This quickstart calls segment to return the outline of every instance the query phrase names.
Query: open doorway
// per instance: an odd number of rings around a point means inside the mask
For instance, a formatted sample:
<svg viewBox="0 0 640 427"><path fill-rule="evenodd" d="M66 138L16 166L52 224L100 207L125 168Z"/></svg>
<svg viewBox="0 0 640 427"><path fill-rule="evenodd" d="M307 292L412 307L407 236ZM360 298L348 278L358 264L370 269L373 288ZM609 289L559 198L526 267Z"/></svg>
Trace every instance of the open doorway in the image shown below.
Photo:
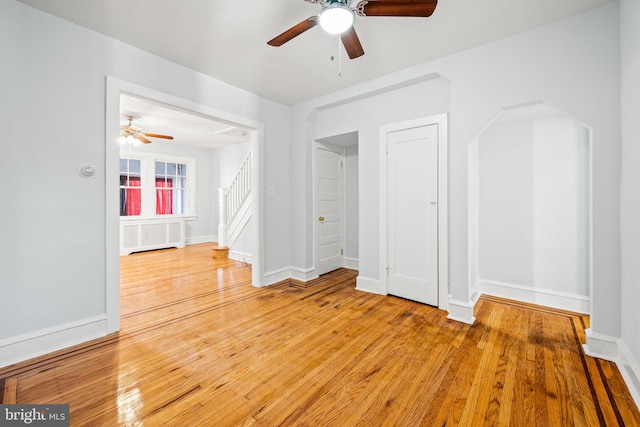
<svg viewBox="0 0 640 427"><path fill-rule="evenodd" d="M358 131L346 133L318 139L314 144L313 156L314 160L313 174L314 178L314 253L315 275L321 275L340 267L359 270L359 202Z"/></svg>
<svg viewBox="0 0 640 427"><path fill-rule="evenodd" d="M105 126L106 167L106 245L105 252L106 261L107 315L107 332L111 333L120 329L120 268L119 263L120 233L120 157L121 147L119 142L122 114L128 113L122 106L123 96L142 101L154 108L160 108L214 122L219 125L224 125L224 129L238 129L242 132L246 132L253 159L251 166L251 231L250 243L252 254L252 284L259 287L263 285L263 266L262 209L261 202L262 198L261 171L262 124L252 120L237 116L180 98L112 78L107 78L107 102ZM187 213L186 217L195 217L199 215L195 209ZM199 196L214 198L216 193ZM171 152L175 147L164 147ZM156 150L162 150L158 143Z"/></svg>

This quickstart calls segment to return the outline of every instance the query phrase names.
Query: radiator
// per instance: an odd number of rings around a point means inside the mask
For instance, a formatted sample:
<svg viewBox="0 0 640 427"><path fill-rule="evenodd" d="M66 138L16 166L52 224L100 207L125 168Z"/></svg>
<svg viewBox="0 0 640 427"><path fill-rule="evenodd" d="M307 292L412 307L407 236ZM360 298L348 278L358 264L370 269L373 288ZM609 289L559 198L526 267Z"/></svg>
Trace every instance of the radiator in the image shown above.
<svg viewBox="0 0 640 427"><path fill-rule="evenodd" d="M174 247L181 248L185 246L185 225L183 219L155 219L151 220L120 220L120 256L127 255L134 252Z"/></svg>

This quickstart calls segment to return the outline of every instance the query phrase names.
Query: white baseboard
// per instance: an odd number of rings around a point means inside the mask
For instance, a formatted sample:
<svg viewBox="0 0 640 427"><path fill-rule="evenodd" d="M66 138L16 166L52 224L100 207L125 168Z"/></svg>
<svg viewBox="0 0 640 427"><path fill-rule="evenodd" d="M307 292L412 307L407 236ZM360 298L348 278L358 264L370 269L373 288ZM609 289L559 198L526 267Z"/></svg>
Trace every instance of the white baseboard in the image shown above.
<svg viewBox="0 0 640 427"><path fill-rule="evenodd" d="M290 267L290 278L300 281L305 282L315 279L319 277L316 273L315 268L303 269L295 267Z"/></svg>
<svg viewBox="0 0 640 427"><path fill-rule="evenodd" d="M287 279L291 279L303 282L307 282L318 278L320 276L316 272L315 267L304 269L290 266L265 273L265 284L267 285L277 283ZM344 268L347 268L357 270L357 266L349 265L351 266L344 265ZM377 291L370 291L376 293L381 293ZM228 256L232 257L230 251Z"/></svg>
<svg viewBox="0 0 640 427"><path fill-rule="evenodd" d="M237 261L244 262L249 263L247 264L252 264L252 255L248 253L241 252L229 250L228 255L229 258Z"/></svg>
<svg viewBox="0 0 640 427"><path fill-rule="evenodd" d="M320 276L316 272L315 267L305 269L291 266L265 273L265 285L277 283L289 279L297 280L304 283L318 278ZM357 270L357 267L344 265L344 268L347 268ZM376 291L372 291L370 292L380 293ZM231 256L231 250L230 252L230 258Z"/></svg>
<svg viewBox="0 0 640 427"><path fill-rule="evenodd" d="M501 282L479 279L480 291L483 294L535 304L581 313L588 314L590 301L589 297L551 290L535 288L519 285Z"/></svg>
<svg viewBox="0 0 640 427"><path fill-rule="evenodd" d="M356 277L356 290L377 294L382 295L387 295L387 292L380 289L380 281L377 279L367 278L360 275Z"/></svg>
<svg viewBox="0 0 640 427"><path fill-rule="evenodd" d="M632 397L638 407L640 407L640 365L622 339L593 332L590 328L585 330L586 342L582 347L586 355L593 357L615 362Z"/></svg>
<svg viewBox="0 0 640 427"><path fill-rule="evenodd" d="M448 313L449 313L447 317L449 319L471 325L475 322L474 310L477 299L470 301L462 301L449 298Z"/></svg>
<svg viewBox="0 0 640 427"><path fill-rule="evenodd" d="M0 368L69 347L107 335L107 324L106 315L101 315L57 326L6 339L0 341Z"/></svg>
<svg viewBox="0 0 640 427"><path fill-rule="evenodd" d="M287 267L282 269L274 270L269 272L265 272L264 279L264 284L265 286L280 282L287 279L291 278L291 268Z"/></svg>
<svg viewBox="0 0 640 427"><path fill-rule="evenodd" d="M636 359L633 356L628 348L621 339L619 347L619 358L616 363L623 378L637 406L640 407L640 365Z"/></svg>
<svg viewBox="0 0 640 427"><path fill-rule="evenodd" d="M620 339L606 335L593 332L590 328L585 330L586 342L583 346L584 353L589 356L599 358L610 361L615 362L619 359L619 345Z"/></svg>
<svg viewBox="0 0 640 427"><path fill-rule="evenodd" d="M185 239L185 244L187 245L191 245L204 243L217 242L218 238L215 234L210 236L205 236L189 237Z"/></svg>
<svg viewBox="0 0 640 427"><path fill-rule="evenodd" d="M355 270L359 270L359 260L354 258L352 258L344 257L343 262L343 267L349 269Z"/></svg>
<svg viewBox="0 0 640 427"><path fill-rule="evenodd" d="M315 268L307 269L303 269L295 267L287 267L265 273L265 285L268 285L280 282L288 279L292 279L300 281L305 282L312 280L318 277L315 273Z"/></svg>

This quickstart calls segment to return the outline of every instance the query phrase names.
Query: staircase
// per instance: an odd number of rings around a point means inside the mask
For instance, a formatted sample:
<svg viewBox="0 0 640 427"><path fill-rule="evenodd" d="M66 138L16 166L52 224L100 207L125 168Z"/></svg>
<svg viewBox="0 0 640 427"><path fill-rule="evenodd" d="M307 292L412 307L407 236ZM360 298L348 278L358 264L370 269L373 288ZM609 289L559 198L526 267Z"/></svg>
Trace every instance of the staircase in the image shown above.
<svg viewBox="0 0 640 427"><path fill-rule="evenodd" d="M222 259L228 257L229 248L235 243L251 216L251 177L252 157L250 151L243 161L230 186L226 188L218 188L219 200L219 210L218 243L217 247L213 248L213 258Z"/></svg>

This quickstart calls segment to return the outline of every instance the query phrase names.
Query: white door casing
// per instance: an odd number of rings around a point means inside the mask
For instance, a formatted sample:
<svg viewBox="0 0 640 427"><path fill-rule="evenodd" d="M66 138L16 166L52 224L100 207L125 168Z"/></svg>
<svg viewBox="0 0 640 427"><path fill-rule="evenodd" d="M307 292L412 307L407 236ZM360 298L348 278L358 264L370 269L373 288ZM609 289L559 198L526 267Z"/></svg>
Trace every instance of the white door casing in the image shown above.
<svg viewBox="0 0 640 427"><path fill-rule="evenodd" d="M380 279L387 293L448 309L448 286L447 153L446 114L382 126L380 132Z"/></svg>
<svg viewBox="0 0 640 427"><path fill-rule="evenodd" d="M315 243L314 247L315 253L315 271L318 276L343 266L343 233L344 180L343 176L344 152L343 148L321 143L314 143L314 205Z"/></svg>

